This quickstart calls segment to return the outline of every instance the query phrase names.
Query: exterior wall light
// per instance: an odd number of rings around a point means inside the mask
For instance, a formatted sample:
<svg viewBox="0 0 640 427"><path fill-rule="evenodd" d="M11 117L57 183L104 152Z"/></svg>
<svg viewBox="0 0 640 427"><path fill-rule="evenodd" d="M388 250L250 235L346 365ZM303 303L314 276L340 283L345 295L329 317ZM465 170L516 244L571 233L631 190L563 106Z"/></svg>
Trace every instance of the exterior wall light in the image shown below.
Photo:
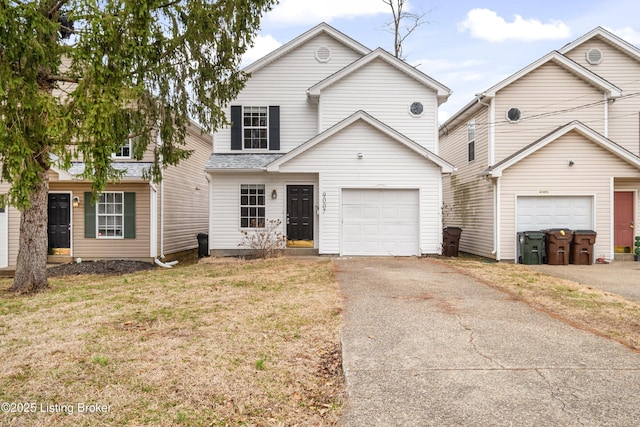
<svg viewBox="0 0 640 427"><path fill-rule="evenodd" d="M271 198L275 200L276 198L277 200L277 190L275 189L273 189L271 194Z"/></svg>
<svg viewBox="0 0 640 427"><path fill-rule="evenodd" d="M79 207L80 202L80 198L78 196L74 196L72 200L72 206L77 208L78 207Z"/></svg>

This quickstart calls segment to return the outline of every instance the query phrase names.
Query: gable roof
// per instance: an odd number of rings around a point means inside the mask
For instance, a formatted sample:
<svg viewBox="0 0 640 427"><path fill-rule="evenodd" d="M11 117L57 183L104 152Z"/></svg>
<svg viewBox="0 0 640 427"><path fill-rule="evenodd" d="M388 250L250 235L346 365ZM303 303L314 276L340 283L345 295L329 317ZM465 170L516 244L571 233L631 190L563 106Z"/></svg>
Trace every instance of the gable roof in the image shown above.
<svg viewBox="0 0 640 427"><path fill-rule="evenodd" d="M322 90L357 71L378 58L416 80L420 83L432 89L436 92L438 99L438 105L443 104L451 94L451 89L433 79L416 68L397 58L381 48L378 48L316 84L307 90L307 94L312 98L316 98L320 96Z"/></svg>
<svg viewBox="0 0 640 427"><path fill-rule="evenodd" d="M433 162L441 168L443 173L452 173L455 169L451 164L414 141L388 126L362 110L359 110L330 128L317 135L278 159L267 165L266 170L272 172L278 172L280 166L290 160L293 159L358 121L362 121L370 125L379 131L422 156Z"/></svg>
<svg viewBox="0 0 640 427"><path fill-rule="evenodd" d="M497 92L521 78L548 63L552 62L579 77L586 82L606 93L609 98L617 98L623 95L622 90L613 84L557 51L553 51L513 74L480 94L477 94L475 99L470 102L457 113L440 126L443 128L451 128L457 125L457 123L482 106L480 101L486 97L491 98L495 97Z"/></svg>
<svg viewBox="0 0 640 427"><path fill-rule="evenodd" d="M601 27L597 27L574 41L567 44L558 51L562 54L565 54L586 42L596 37L601 39L610 45L615 47L637 60L640 61L640 49L605 29Z"/></svg>
<svg viewBox="0 0 640 427"><path fill-rule="evenodd" d="M632 153L579 121L574 121L558 128L529 145L485 170L483 174L493 177L501 177L504 170L515 164L561 137L572 131L576 131L591 141L624 160L630 164L640 169L640 158Z"/></svg>
<svg viewBox="0 0 640 427"><path fill-rule="evenodd" d="M242 70L248 73L253 73L273 62L320 34L325 34L331 37L362 55L368 54L371 50L365 46L327 24L323 22L281 46L277 49L257 60Z"/></svg>

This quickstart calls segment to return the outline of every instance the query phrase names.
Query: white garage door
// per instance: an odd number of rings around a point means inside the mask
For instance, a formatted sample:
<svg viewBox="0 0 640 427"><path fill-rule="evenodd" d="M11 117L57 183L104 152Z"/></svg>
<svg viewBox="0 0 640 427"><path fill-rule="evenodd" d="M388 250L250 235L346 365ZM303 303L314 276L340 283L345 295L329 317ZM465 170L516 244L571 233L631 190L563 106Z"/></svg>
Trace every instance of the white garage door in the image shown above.
<svg viewBox="0 0 640 427"><path fill-rule="evenodd" d="M8 267L8 229L7 208L3 206L0 206L0 268Z"/></svg>
<svg viewBox="0 0 640 427"><path fill-rule="evenodd" d="M419 194L418 190L399 190L343 189L342 194L342 255L408 256L419 255L419 240L418 211Z"/></svg>
<svg viewBox="0 0 640 427"><path fill-rule="evenodd" d="M589 196L530 196L524 197L522 196L517 198L517 231L531 231L555 228L566 228L574 230L589 230L593 229L593 198Z"/></svg>

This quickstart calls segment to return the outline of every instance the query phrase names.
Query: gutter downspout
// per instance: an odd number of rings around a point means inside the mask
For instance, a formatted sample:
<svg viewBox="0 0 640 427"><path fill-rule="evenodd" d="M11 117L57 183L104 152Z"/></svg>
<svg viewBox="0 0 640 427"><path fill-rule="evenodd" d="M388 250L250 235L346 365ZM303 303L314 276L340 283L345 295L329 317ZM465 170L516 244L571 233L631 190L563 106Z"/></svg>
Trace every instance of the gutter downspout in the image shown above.
<svg viewBox="0 0 640 427"><path fill-rule="evenodd" d="M496 261L499 262L501 258L500 242L501 238L501 232L500 228L501 220L501 180L499 176L496 179L496 211L495 217L496 221L495 236L495 241L494 245L496 253Z"/></svg>

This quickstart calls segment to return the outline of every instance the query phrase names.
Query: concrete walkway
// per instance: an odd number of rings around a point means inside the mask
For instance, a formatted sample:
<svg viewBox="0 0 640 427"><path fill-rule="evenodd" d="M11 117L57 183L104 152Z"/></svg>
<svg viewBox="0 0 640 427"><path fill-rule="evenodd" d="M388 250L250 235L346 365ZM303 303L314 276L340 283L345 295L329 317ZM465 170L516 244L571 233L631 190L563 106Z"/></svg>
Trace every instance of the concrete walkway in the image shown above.
<svg viewBox="0 0 640 427"><path fill-rule="evenodd" d="M634 426L640 425L640 355L614 342L571 327L466 276L454 272L436 261L427 259L356 258L337 260L338 276L346 299L345 324L342 333L344 367L349 397L342 424L348 426Z"/></svg>

